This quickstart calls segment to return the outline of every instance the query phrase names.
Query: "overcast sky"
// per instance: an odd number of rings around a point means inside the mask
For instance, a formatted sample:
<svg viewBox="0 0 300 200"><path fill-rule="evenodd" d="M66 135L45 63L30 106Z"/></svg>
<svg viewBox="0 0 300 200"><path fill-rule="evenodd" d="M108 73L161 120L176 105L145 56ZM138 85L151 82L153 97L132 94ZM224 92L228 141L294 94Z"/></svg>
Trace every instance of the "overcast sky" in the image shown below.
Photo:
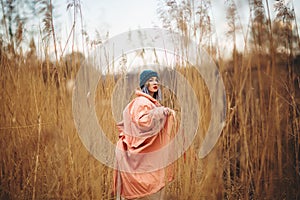
<svg viewBox="0 0 300 200"><path fill-rule="evenodd" d="M161 27L161 23L157 15L158 0L102 0L98 1L94 0L81 0L84 28L93 40L95 37L96 30L104 36L108 31L110 37L131 30L142 28L147 28L156 26ZM66 9L68 1L57 1L53 3L56 5L54 14L58 16L56 22L58 34L62 36L62 41L64 41L71 29L73 13L71 11L67 12ZM225 33L226 29L226 22L224 0L212 0L212 17L219 43L226 41ZM249 22L248 21L249 11L248 4L248 0L238 0L236 2L238 9L238 13L245 32ZM300 6L300 1L294 0L295 10L299 24ZM271 11L273 11L273 6L274 0L268 0L271 7ZM242 41L242 37L238 39ZM274 15L274 12L270 13Z"/></svg>

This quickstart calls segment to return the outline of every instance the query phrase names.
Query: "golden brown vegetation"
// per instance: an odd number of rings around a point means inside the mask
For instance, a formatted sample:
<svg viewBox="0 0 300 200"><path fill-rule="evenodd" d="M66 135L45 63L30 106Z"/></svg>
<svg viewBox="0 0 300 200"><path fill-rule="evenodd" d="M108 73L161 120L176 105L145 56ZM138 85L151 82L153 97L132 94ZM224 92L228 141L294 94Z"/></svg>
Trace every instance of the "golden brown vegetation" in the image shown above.
<svg viewBox="0 0 300 200"><path fill-rule="evenodd" d="M227 95L227 110L226 125L217 144L211 153L203 159L199 159L197 153L211 116L208 92L202 79L190 68L177 69L189 81L196 93L203 116L198 132L198 136L183 157L176 161L175 180L167 186L168 199L299 199L300 174L299 170L300 96L300 77L299 38L294 31L290 33L288 28L293 19L285 18L280 26L280 15L275 23L271 23L268 17L263 18L260 14L252 17L252 25L251 50L241 53L237 51L234 42L232 57L226 60L216 55L215 47L209 42L204 44L216 61L223 77ZM11 34L11 40L8 45L1 42L0 57L0 111L0 132L1 154L0 169L0 199L112 199L112 170L91 156L80 140L75 127L72 114L72 91L68 89L68 81L74 77L79 67L78 60L83 59L82 55L73 53L53 63L47 57L43 60L36 57L32 51L25 56L16 51L19 46L13 46L21 38L15 38L17 34ZM116 81L109 74L106 79L99 82L95 101L99 122L110 140L116 142L117 134L109 103ZM188 26L192 17L185 17L185 12L178 11L189 8L189 4L174 5L174 1L165 1L170 8L175 9L168 11L176 17L177 30L186 35L191 31ZM206 33L201 31L208 18L206 11L209 7L199 10L200 20L198 41L203 44L207 40ZM165 104L175 108L180 114L180 107L170 92L165 91ZM230 8L228 20L233 26L235 23L235 7L232 1L227 1ZM259 11L262 1L252 1L251 6ZM234 28L229 32L229 37L234 40L236 27L230 26ZM285 33L283 42L281 35ZM284 48L282 52L277 51Z"/></svg>

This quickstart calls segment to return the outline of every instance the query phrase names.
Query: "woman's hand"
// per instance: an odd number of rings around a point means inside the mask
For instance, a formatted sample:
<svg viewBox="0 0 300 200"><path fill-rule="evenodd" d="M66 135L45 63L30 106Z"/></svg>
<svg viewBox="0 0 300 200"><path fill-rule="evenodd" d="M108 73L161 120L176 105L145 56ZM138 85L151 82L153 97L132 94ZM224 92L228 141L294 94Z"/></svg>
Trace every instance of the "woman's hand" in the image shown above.
<svg viewBox="0 0 300 200"><path fill-rule="evenodd" d="M175 111L167 107L163 109L165 110L163 111L164 115L168 116L172 114L175 115Z"/></svg>

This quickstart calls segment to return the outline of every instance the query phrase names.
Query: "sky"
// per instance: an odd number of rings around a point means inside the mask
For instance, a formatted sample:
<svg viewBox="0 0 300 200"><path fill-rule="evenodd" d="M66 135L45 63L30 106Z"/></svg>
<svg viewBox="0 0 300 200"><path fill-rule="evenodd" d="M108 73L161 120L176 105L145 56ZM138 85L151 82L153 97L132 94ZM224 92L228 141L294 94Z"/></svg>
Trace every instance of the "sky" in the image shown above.
<svg viewBox="0 0 300 200"><path fill-rule="evenodd" d="M83 19L84 29L92 39L96 37L96 31L98 31L101 36L105 36L108 31L109 33L109 37L112 37L118 34L132 30L142 28L147 28L156 26L160 23L156 13L157 1L155 0L106 0L97 1L93 0L82 0L82 13ZM61 24L65 24L59 28L62 35L67 35L69 32L73 22L73 12L66 12L66 2L61 1L61 2L57 4L57 8L56 13L60 14L59 21L63 21L60 19L67 19Z"/></svg>
<svg viewBox="0 0 300 200"><path fill-rule="evenodd" d="M92 39L96 38L96 31L98 31L103 39L108 31L110 37L127 31L141 28L158 27L163 27L157 13L157 9L159 1L155 0L102 0L98 1L94 0L81 0L83 23L84 29L88 34L91 40ZM224 48L228 48L228 39L225 35L226 27L226 19L224 1L226 0L212 0L212 19L215 29L219 45ZM67 11L66 9L68 1L55 0L54 3L55 8L54 13L56 16L56 29L61 37L62 43L66 41L67 36L70 32L73 21L73 14L72 10ZM248 7L248 0L235 0L238 10L238 14L242 24L244 33L245 33L248 25L249 8ZM294 0L295 11L299 24L300 18L300 1ZM243 44L243 38L241 35L237 40ZM274 0L269 0L269 6L273 4ZM78 22L81 22L78 17ZM79 31L76 33L80 35ZM271 12L273 9L271 6Z"/></svg>
<svg viewBox="0 0 300 200"><path fill-rule="evenodd" d="M162 23L158 16L157 10L159 2L166 0L75 0L81 2L81 7L83 23L83 28L87 33L90 39L91 40L96 39L96 32L100 33L101 39L105 38L107 32L109 38L124 32L141 28L162 27ZM52 0L54 7L53 13L54 17L55 32L61 49L65 46L67 39L72 27L73 19L73 9L66 10L68 3L74 0ZM227 48L231 41L226 37L225 33L227 29L225 6L225 0L211 0L212 6L211 14L212 16L212 22L215 29L215 34L218 39L218 44L221 48ZM238 10L237 8L238 15L242 24L244 35L246 32L249 21L248 19L249 15L248 0L235 0ZM27 31L32 32L32 35L37 35L36 40L41 40L41 36L39 34L42 27L42 18L33 18L27 26ZM80 19L78 14L77 21L77 28L75 45L82 44L80 31L81 29ZM298 25L300 21L300 0L286 0L286 2L294 2ZM274 0L264 0L263 2L269 1L272 18L274 14L273 9ZM241 35L237 40L243 45L243 37ZM0 34L5 34L4 29L0 27ZM30 38L28 37L26 42L28 47ZM203 0L194 0L196 2ZM26 11L26 7L22 9Z"/></svg>

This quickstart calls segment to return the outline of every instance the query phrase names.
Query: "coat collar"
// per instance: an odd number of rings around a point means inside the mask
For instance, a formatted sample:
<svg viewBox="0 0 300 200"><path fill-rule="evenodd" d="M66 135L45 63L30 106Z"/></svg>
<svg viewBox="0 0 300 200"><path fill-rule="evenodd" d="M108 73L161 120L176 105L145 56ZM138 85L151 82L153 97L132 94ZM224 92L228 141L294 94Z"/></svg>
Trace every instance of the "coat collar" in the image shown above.
<svg viewBox="0 0 300 200"><path fill-rule="evenodd" d="M159 100L157 100L150 95L143 92L139 90L136 90L135 94L138 96L142 96L147 98L157 106L161 106L161 104L157 101Z"/></svg>

